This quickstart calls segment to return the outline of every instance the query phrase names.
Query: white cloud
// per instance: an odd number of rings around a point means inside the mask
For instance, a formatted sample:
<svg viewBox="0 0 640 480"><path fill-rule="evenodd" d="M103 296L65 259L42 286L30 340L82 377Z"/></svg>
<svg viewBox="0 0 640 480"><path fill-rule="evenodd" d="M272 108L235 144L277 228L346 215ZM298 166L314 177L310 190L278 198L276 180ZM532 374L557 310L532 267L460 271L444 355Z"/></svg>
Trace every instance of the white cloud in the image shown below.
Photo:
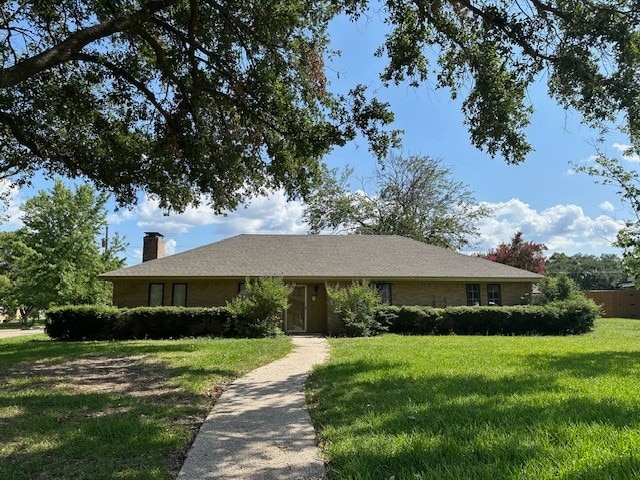
<svg viewBox="0 0 640 480"><path fill-rule="evenodd" d="M135 208L119 212L111 216L109 222L123 225L127 229L126 223L135 224L134 247L130 249L128 256L128 264L140 263L142 256L141 250L135 247L139 241L141 245L143 232L148 231L157 231L165 236L165 256L193 248L203 243L209 243L218 239L239 234L307 234L309 227L302 219L304 205L298 201L287 201L284 191L276 191L267 196L260 196L252 199L247 205L225 215L217 215L204 201L200 206L187 208L183 213L168 213L159 207L159 203L148 197L143 198Z"/></svg>
<svg viewBox="0 0 640 480"><path fill-rule="evenodd" d="M302 220L303 206L301 202L287 200L283 191L277 191L267 196L260 196L251 200L247 205L225 215L218 215L204 202L197 207L190 207L181 213L168 213L161 209L157 200L147 197L136 207L133 215L136 219L136 224L140 229L148 231L158 231L168 236L184 234L197 227L212 226L214 234L227 236L243 233L281 233L302 234L307 232L308 227ZM131 218L123 218L121 220L127 220Z"/></svg>
<svg viewBox="0 0 640 480"><path fill-rule="evenodd" d="M627 154L629 150L633 146L629 145L617 143L615 143L611 146L619 152L624 160L635 163L640 163L640 155L636 154Z"/></svg>
<svg viewBox="0 0 640 480"><path fill-rule="evenodd" d="M493 215L479 222L478 226L481 233L481 242L472 249L481 252L495 247L500 243L508 243L516 231L522 231L525 240L546 244L549 254L560 251L570 254L581 252L586 253L611 250L611 244L620 228L624 227L624 222L605 215L592 218L586 215L580 206L571 204L554 206L539 212L519 199L512 199L506 202L487 204L493 211Z"/></svg>
<svg viewBox="0 0 640 480"><path fill-rule="evenodd" d="M20 195L21 191L20 188L13 185L6 179L2 179L0 182L0 217L2 220L2 228L5 230L13 230L21 228L23 225L22 221L23 213L20 208L24 200Z"/></svg>
<svg viewBox="0 0 640 480"><path fill-rule="evenodd" d="M165 243L165 255L171 255L176 252L175 251L177 245L177 241L174 239L168 239Z"/></svg>
<svg viewBox="0 0 640 480"><path fill-rule="evenodd" d="M607 201L605 201L600 204L599 203L599 207L602 211L609 212L613 212L615 211L615 207L614 206L611 202Z"/></svg>

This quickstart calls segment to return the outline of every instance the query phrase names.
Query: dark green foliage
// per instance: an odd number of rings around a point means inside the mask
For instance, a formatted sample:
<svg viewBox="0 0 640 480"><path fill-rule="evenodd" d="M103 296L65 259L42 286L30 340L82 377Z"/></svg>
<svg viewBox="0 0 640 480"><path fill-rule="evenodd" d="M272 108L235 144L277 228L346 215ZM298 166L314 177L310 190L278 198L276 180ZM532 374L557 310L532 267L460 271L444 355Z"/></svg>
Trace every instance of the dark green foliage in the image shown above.
<svg viewBox="0 0 640 480"><path fill-rule="evenodd" d="M120 316L120 321L115 333L120 336L125 334L125 338L152 339L175 338L194 336L219 335L223 334L223 325L232 316L225 307L199 308L169 307L139 307L128 310L123 310Z"/></svg>
<svg viewBox="0 0 640 480"><path fill-rule="evenodd" d="M537 298L535 303L544 304L560 300L577 299L584 298L584 296L576 283L569 276L562 274L555 277L544 277L539 283L540 296Z"/></svg>
<svg viewBox="0 0 640 480"><path fill-rule="evenodd" d="M578 286L582 290L610 289L614 288L619 284L626 281L627 277L624 271L623 259L614 254L603 254L598 257L594 255L580 254L569 256L563 253L556 252L545 260L545 273L550 276L559 276L564 274L570 277Z"/></svg>
<svg viewBox="0 0 640 480"><path fill-rule="evenodd" d="M81 305L57 307L48 310L45 331L52 339L77 341L82 340L163 339L215 335L223 335L223 325L233 316L225 307L199 308L165 307L142 307L131 309L122 309L97 305Z"/></svg>
<svg viewBox="0 0 640 480"><path fill-rule="evenodd" d="M557 301L544 305L532 305L497 307L452 307L440 308L409 306L405 307L381 307L377 313L377 319L389 322L389 331L393 333L425 335L445 335L449 334L470 335L555 335L582 334L591 331L595 320L599 313L599 309L593 301L583 297L561 301Z"/></svg>
<svg viewBox="0 0 640 480"><path fill-rule="evenodd" d="M96 305L76 305L74 306L63 306L50 308L46 314L45 332L53 339L74 341L85 340L106 340L117 338L114 334L118 327L121 310L115 307Z"/></svg>
<svg viewBox="0 0 640 480"><path fill-rule="evenodd" d="M367 138L371 150L380 158L398 138L383 128L394 120L387 104L369 96L366 85L354 85L346 96L333 92L326 71L331 72L333 51L327 34L332 20L339 15L383 22L387 30L375 55L388 60L379 76L383 85L428 85L443 89L454 98L465 95L460 104L472 143L492 156L501 156L510 164L523 161L532 148L524 135L534 109L528 93L532 84L546 79L549 95L561 105L578 111L587 125L603 128L618 120L636 149L640 144L640 75L640 12L636 0L553 1L527 0L516 2L488 0L386 1L247 0L238 2L156 0L152 1L77 0L60 2L2 2L0 15L0 175L26 181L37 171L92 179L99 187L113 191L121 203L135 203L139 188L155 195L164 206L181 209L206 195L217 210L230 208L266 187L282 188L292 196L305 195L317 180L321 156L361 134Z"/></svg>

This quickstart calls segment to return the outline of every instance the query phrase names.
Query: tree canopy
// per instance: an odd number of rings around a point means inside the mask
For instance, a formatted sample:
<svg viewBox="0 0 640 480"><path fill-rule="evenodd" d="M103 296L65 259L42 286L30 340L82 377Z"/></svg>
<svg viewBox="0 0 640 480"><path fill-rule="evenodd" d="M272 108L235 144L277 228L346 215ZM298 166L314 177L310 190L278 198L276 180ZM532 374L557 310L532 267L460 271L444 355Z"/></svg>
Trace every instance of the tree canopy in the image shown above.
<svg viewBox="0 0 640 480"><path fill-rule="evenodd" d="M9 0L0 5L0 175L25 181L36 171L90 179L125 204L134 202L139 189L159 197L161 205L181 209L205 195L217 210L229 208L268 187L285 189L290 196L305 195L318 177L320 157L361 133L368 138L372 151L382 158L397 137L385 127L393 118L387 106L373 98L364 85L354 85L348 96L332 93L324 70L332 55L327 31L332 19L341 14L355 20L374 8L390 28L377 53L389 61L380 74L384 84L426 84L448 89L454 97L464 95L462 107L472 143L492 155L501 155L508 162L522 162L531 148L524 135L533 109L526 94L530 84L546 78L549 94L563 106L580 111L586 124L600 128L620 118L636 149L640 144L640 11L636 0L521 0L439 0L435 1L297 0L77 0L17 2Z"/></svg>
<svg viewBox="0 0 640 480"><path fill-rule="evenodd" d="M341 176L336 170L325 170L322 182L308 197L303 216L309 225L311 233L319 233L325 230L345 233L391 235L400 235L430 244L457 250L469 244L479 233L475 223L490 213L486 206L477 204L472 194L463 183L453 180L452 171L438 160L423 156L389 156L374 172L371 180L362 189L355 192L350 192L347 183L351 171L347 169Z"/></svg>
<svg viewBox="0 0 640 480"><path fill-rule="evenodd" d="M108 249L102 250L96 241L106 223L105 194L98 195L92 186L80 185L73 192L58 180L51 191L41 191L22 205L24 227L15 232L5 232L0 235L0 257L4 278L0 292L2 304L12 310L20 309L24 315L56 305L98 303L107 303L110 299L110 287L96 278L99 274L121 267L125 261L117 256L125 249L118 236L111 239Z"/></svg>
<svg viewBox="0 0 640 480"><path fill-rule="evenodd" d="M543 251L547 249L545 245L533 242L528 242L524 241L522 232L517 231L508 244L504 243L499 244L497 248L490 250L485 254L481 256L489 260L536 273L545 274L545 259Z"/></svg>
<svg viewBox="0 0 640 480"><path fill-rule="evenodd" d="M556 252L545 261L546 274L555 277L565 275L573 280L581 290L600 289L610 289L615 287L626 280L622 259L614 254L603 254L599 256L582 254L577 254L569 256L563 253Z"/></svg>
<svg viewBox="0 0 640 480"><path fill-rule="evenodd" d="M636 277L636 286L640 287L640 175L635 168L627 168L619 159L613 158L600 154L595 157L592 163L577 165L576 170L598 178L601 183L615 187L622 203L626 204L633 218L627 221L625 227L618 232L614 245L623 249L623 265L626 273ZM627 153L632 154L631 150Z"/></svg>

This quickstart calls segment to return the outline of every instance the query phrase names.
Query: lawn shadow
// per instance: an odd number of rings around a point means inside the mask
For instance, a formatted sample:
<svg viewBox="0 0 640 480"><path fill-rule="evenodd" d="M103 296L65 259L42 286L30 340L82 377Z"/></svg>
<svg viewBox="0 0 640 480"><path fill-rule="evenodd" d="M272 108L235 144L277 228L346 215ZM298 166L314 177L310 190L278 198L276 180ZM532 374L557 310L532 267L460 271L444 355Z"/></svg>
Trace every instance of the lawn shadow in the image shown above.
<svg viewBox="0 0 640 480"><path fill-rule="evenodd" d="M640 409L636 403L615 402L604 398L576 394L558 382L556 372L562 368L578 375L594 374L591 365L601 363L595 371L602 375L615 371L631 371L632 365L622 368L626 361L635 366L640 358L637 353L607 352L553 358L535 357L522 374L499 377L476 374L445 374L403 375L403 364L381 360L353 361L323 365L315 370L308 384L312 417L319 430L330 426L335 438L346 434L357 449L338 448L330 455L335 478L344 478L358 471L358 478L417 478L436 478L443 479L472 478L510 478L528 465L544 464L560 450L571 450L574 441L569 432L577 426L589 429L594 426L604 426L617 432L634 431L640 427ZM601 478L625 478L607 475L624 467L612 462L602 467ZM640 468L640 457L630 458L623 471Z"/></svg>
<svg viewBox="0 0 640 480"><path fill-rule="evenodd" d="M86 355L59 362L53 357L43 362L10 364L0 372L0 383L5 386L0 393L0 411L11 412L0 419L0 436L9 453L0 455L0 478L105 478L137 472L137 478L144 478L148 469L155 469L164 462L166 469L158 478L167 478L168 473L177 474L187 449L222 388L222 383L235 376L236 372L214 366L174 367L139 354L115 357ZM180 387L175 378L184 377L216 377L221 380L206 392L194 393ZM25 342L34 350L39 350L38 343ZM157 459L158 451L165 452L166 459ZM136 352L150 352L149 348L135 348ZM79 344L75 352L86 351ZM163 344L161 350L166 351L169 345Z"/></svg>

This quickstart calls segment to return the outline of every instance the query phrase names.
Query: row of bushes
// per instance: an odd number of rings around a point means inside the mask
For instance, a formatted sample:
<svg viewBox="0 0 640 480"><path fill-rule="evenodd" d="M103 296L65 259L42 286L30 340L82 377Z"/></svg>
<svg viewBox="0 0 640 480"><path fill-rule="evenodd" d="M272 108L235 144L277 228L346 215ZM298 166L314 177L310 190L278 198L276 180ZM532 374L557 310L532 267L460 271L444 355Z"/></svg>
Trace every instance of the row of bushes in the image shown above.
<svg viewBox="0 0 640 480"><path fill-rule="evenodd" d="M587 333L593 329L595 319L599 314L599 308L593 301L583 298L554 301L543 305L533 305L494 307L451 307L441 308L406 306L384 306L377 310L375 320L381 327L393 333L423 335L443 335L448 334L471 335L562 335Z"/></svg>
<svg viewBox="0 0 640 480"><path fill-rule="evenodd" d="M233 328L235 324L233 316L226 307L200 308L158 307L144 307L125 309L114 307L90 305L56 307L47 311L45 331L53 339L74 341L83 340L161 339L217 335L234 335Z"/></svg>
<svg viewBox="0 0 640 480"><path fill-rule="evenodd" d="M600 309L591 301L583 298L551 302L547 304L505 307L454 307L440 308L409 306L385 306L377 308L373 322L378 327L363 334L370 335L385 331L402 334L425 335L556 335L579 334L591 331ZM47 312L46 332L51 338L59 340L94 340L157 339L205 336L264 336L273 332L266 332L259 325L255 326L251 319L241 318L226 307L199 308L159 307L144 307L129 309L121 309L114 307L82 305L78 306L55 307ZM346 331L352 336L363 335L358 332Z"/></svg>

